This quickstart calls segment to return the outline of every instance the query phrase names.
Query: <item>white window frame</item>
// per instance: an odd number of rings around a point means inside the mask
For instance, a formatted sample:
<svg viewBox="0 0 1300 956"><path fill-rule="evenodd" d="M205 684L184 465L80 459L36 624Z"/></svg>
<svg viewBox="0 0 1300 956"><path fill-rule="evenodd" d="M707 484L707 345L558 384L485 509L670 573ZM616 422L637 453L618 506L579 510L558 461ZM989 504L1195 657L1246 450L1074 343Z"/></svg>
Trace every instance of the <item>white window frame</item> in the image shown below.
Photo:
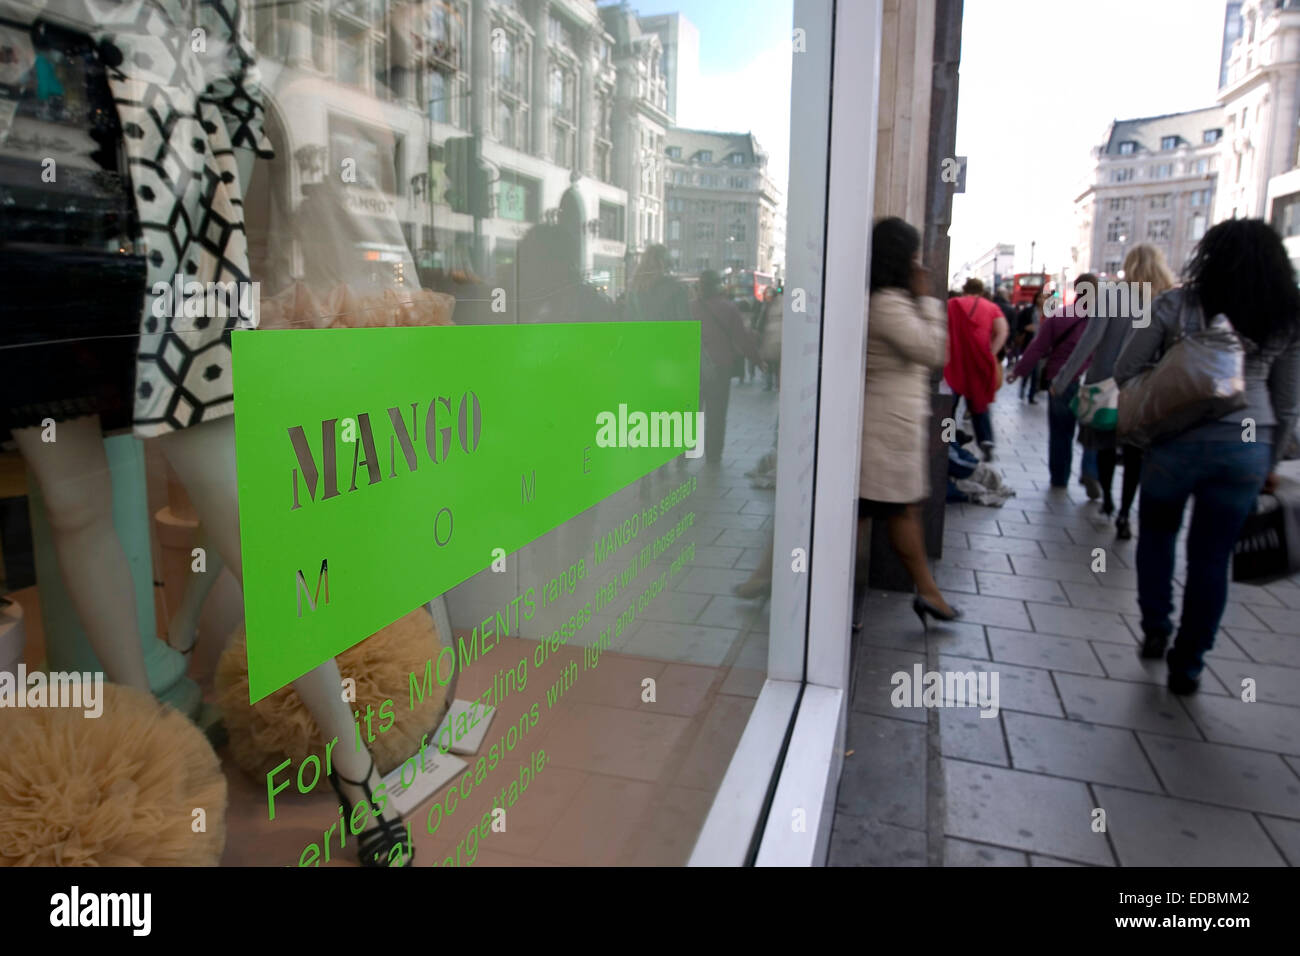
<svg viewBox="0 0 1300 956"><path fill-rule="evenodd" d="M691 855L691 865L741 865L752 858L757 865L818 866L827 859L847 723L852 586L866 322L828 321L827 316L864 315L873 208L883 0L794 0L794 22L806 31L807 52L793 58L791 143L829 143L830 163L820 149L792 150L788 198L786 288L805 288L807 314L785 316L777 466L775 554L789 554L796 546L809 549L809 572L773 578L768 675ZM813 385L817 410L837 409L835 414L816 414L815 470L797 448L806 438L808 408L800 392ZM790 825L793 809L805 810L807 830L796 833ZM799 500L804 494L815 502L809 527ZM812 380L799 378L808 346ZM836 88L853 92L830 99L832 80ZM761 834L753 829L768 807ZM757 780L774 781L768 789L754 786Z"/></svg>

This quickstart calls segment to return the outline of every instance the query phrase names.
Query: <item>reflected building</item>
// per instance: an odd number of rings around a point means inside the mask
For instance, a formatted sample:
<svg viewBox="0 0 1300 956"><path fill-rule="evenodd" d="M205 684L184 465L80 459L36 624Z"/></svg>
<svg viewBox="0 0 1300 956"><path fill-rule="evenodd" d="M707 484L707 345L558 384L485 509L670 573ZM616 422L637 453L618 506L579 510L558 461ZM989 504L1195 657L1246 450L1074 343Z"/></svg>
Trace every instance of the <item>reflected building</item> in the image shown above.
<svg viewBox="0 0 1300 956"><path fill-rule="evenodd" d="M275 284L304 274L303 242L266 242L328 178L341 178L350 188L330 191L356 216L373 218L376 228L356 228L354 255L405 282L410 270L472 273L489 282L514 270L518 242L537 223L556 223L578 233L585 276L612 296L621 291L628 257L662 234L662 164L645 159L661 145L668 120L659 38L636 30L635 17L619 8L601 11L592 0L301 0L252 7L252 26L268 103L267 129L278 155L254 176L250 199L255 266Z"/></svg>
<svg viewBox="0 0 1300 956"><path fill-rule="evenodd" d="M665 242L678 272L689 273L746 269L771 274L782 264L778 257L779 209L783 206L781 190L768 174L768 156L752 134L674 128L669 131L666 150L667 163L665 189L667 216Z"/></svg>

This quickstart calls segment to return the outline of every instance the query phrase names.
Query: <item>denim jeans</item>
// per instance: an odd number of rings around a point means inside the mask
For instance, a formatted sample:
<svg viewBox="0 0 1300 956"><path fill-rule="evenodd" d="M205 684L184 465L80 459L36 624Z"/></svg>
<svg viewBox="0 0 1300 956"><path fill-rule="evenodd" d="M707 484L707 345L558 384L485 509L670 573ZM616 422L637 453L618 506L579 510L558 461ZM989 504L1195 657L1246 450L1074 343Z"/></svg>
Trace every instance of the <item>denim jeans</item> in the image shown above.
<svg viewBox="0 0 1300 956"><path fill-rule="evenodd" d="M958 396L954 409L953 417L958 420L962 418L961 409L961 403L966 402L966 409L970 416L977 443L992 443L994 439L991 409L981 413L975 413L969 400L962 396Z"/></svg>
<svg viewBox="0 0 1300 956"><path fill-rule="evenodd" d="M1085 448L1081 454L1081 476L1088 477L1099 480L1099 457L1098 450Z"/></svg>
<svg viewBox="0 0 1300 956"><path fill-rule="evenodd" d="M1049 397L1048 406L1049 442L1049 468L1051 484L1056 487L1066 487L1071 473L1073 444L1077 420L1070 408L1070 401L1077 390L1077 383L1072 383L1062 394Z"/></svg>
<svg viewBox="0 0 1300 956"><path fill-rule="evenodd" d="M1187 566L1182 613L1177 636L1168 658L1170 668L1195 679L1203 668L1203 655L1211 649L1227 601L1229 564L1236 541L1270 471L1272 445L1252 442L1173 440L1153 446L1144 458L1139 506L1140 531L1136 557L1143 632L1149 635L1170 635L1173 631L1171 620L1175 544L1188 496L1194 499L1187 549Z"/></svg>

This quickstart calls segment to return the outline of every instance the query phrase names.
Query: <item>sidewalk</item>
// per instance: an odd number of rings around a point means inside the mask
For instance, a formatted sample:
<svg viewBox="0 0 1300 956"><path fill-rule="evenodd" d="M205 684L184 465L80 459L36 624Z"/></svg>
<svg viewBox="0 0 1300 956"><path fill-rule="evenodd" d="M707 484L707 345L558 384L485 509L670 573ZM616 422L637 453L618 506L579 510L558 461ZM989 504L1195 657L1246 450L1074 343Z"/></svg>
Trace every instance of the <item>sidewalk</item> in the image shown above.
<svg viewBox="0 0 1300 956"><path fill-rule="evenodd" d="M1134 508L1134 540L1120 542L1078 483L1078 444L1069 491L1049 491L1045 394L1031 407L1006 388L993 406L999 469L1018 493L1002 509L950 504L936 576L948 599L966 612L961 622L932 626L927 638L905 594L873 592L857 644L844 765L830 850L829 865L1082 865L1173 866L1300 865L1300 579L1263 588L1232 585L1228 607L1197 696L1178 698L1164 687L1165 664L1140 660L1134 560L1138 531ZM891 675L920 663L924 671L996 671L1001 710L996 718L981 718L975 708L897 708L891 706ZM1093 573L1094 548L1105 549L1106 572ZM1241 701L1245 679L1255 681L1257 703ZM1097 809L1105 812L1105 832L1093 832ZM1179 542L1179 579L1186 558Z"/></svg>

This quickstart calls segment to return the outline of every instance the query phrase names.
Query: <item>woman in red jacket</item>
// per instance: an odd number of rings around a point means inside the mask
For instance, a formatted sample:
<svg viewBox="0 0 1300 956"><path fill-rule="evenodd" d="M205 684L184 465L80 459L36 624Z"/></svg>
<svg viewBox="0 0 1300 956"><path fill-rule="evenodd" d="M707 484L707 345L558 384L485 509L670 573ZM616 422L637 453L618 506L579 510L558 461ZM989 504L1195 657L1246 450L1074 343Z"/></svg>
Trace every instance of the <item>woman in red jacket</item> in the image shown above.
<svg viewBox="0 0 1300 956"><path fill-rule="evenodd" d="M971 415L976 438L987 462L993 459L994 439L989 408L1000 385L1000 366L996 357L1009 336L1009 325L998 306L983 296L983 283L972 277L963 288L964 295L947 300L949 360L944 370L944 378L954 393L965 399Z"/></svg>

